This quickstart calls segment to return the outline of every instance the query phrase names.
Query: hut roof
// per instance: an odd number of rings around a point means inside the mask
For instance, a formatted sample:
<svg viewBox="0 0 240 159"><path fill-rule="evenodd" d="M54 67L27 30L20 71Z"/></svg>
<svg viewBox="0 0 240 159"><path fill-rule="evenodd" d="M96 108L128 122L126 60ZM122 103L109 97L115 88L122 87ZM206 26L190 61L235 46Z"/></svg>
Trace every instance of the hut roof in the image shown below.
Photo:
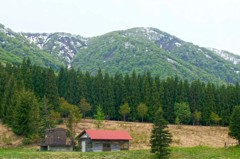
<svg viewBox="0 0 240 159"><path fill-rule="evenodd" d="M86 133L92 140L132 140L132 138L128 133L127 131L123 130L85 130L79 134L78 137L80 137L84 134Z"/></svg>

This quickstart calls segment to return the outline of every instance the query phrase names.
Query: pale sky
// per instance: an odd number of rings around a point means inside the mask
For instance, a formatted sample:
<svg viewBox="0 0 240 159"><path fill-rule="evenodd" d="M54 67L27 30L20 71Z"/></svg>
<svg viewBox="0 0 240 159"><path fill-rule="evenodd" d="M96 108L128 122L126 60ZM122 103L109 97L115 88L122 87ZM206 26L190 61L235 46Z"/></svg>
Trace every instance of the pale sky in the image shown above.
<svg viewBox="0 0 240 159"><path fill-rule="evenodd" d="M111 31L128 29L134 27L154 27L200 46L208 47L212 47L220 49L227 50L236 54L240 54L240 0L0 0L1 7L0 12L0 23L13 30L19 32L66 32L80 35L86 37L101 35Z"/></svg>

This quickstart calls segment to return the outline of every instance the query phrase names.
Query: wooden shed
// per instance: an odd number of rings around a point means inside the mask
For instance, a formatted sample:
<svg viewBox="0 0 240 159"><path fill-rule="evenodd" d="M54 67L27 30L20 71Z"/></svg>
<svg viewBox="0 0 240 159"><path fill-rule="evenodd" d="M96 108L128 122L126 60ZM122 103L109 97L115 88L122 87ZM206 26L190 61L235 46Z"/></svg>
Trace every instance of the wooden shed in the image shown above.
<svg viewBox="0 0 240 159"><path fill-rule="evenodd" d="M66 129L60 128L53 128L51 129L46 129L45 132L45 138L44 143L41 144L40 147L41 150L56 151L72 151L73 149L73 145L69 144L67 144L67 142Z"/></svg>
<svg viewBox="0 0 240 159"><path fill-rule="evenodd" d="M85 130L79 134L78 137L79 141L79 145L81 145L81 148L82 152L97 152L108 151L112 151L129 150L129 140L132 140L132 138L128 133L127 131L123 130Z"/></svg>

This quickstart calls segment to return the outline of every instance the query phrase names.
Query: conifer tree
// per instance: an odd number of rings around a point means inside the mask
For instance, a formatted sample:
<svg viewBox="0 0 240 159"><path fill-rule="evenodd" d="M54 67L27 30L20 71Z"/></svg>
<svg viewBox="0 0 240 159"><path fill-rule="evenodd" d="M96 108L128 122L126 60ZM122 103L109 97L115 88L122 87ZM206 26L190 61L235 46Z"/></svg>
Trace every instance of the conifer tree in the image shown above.
<svg viewBox="0 0 240 159"><path fill-rule="evenodd" d="M54 110L58 110L59 108L59 97L57 85L57 80L53 70L50 67L45 73L45 81L44 85L45 89L45 94L44 94L48 100L50 104L52 104L54 106Z"/></svg>
<svg viewBox="0 0 240 159"><path fill-rule="evenodd" d="M115 116L114 101L113 84L112 79L109 75L108 73L105 73L103 81L103 85L102 100L103 103L102 103L104 107L103 106L103 110L105 114L106 118L111 119Z"/></svg>
<svg viewBox="0 0 240 159"><path fill-rule="evenodd" d="M232 137L234 137L237 141L238 139L238 145L240 145L240 114L239 116L240 112L240 106L235 106L235 107L231 116L230 121L229 129L230 129L229 135Z"/></svg>
<svg viewBox="0 0 240 159"><path fill-rule="evenodd" d="M149 109L148 112L149 116L148 117L150 121L153 121L154 116L155 112L159 109L159 105L161 105L160 97L160 93L157 89L157 86L155 81L153 81L151 94L151 105L149 105Z"/></svg>
<svg viewBox="0 0 240 159"><path fill-rule="evenodd" d="M78 107L74 106L76 107L73 107L70 111L68 118L67 125L68 130L68 134L71 140L71 145L75 144L74 143L74 139L76 134L77 123L78 124L82 117L82 115Z"/></svg>
<svg viewBox="0 0 240 159"><path fill-rule="evenodd" d="M159 108L159 109L156 113L155 118L153 124L153 129L151 135L150 144L151 142L151 152L157 154L157 156L161 159L165 159L169 157L170 151L169 147L171 142L172 142L172 137L168 130L167 131L168 125L167 127L168 122L163 118L163 112L161 108Z"/></svg>
<svg viewBox="0 0 240 159"><path fill-rule="evenodd" d="M114 101L115 110L117 113L117 109L119 105L120 106L122 104L123 100L124 92L124 88L123 77L121 73L116 73L114 77L113 84ZM117 119L119 115L118 113L115 114L115 119Z"/></svg>
<svg viewBox="0 0 240 159"><path fill-rule="evenodd" d="M12 125L13 113L14 108L15 110L16 100L17 102L16 98L17 90L16 81L13 74L8 77L9 78L4 89L5 89L3 96L2 102L0 104L1 115L0 115L4 123L8 124L10 126Z"/></svg>
<svg viewBox="0 0 240 159"><path fill-rule="evenodd" d="M24 136L29 137L32 135L36 135L38 134L39 126L39 109L38 102L33 92L29 91L22 90L22 91L18 93L16 107L14 111L13 122L13 130L16 134L21 135L26 135Z"/></svg>
<svg viewBox="0 0 240 159"><path fill-rule="evenodd" d="M50 105L46 97L44 96L41 102L40 107L40 122L39 135L42 143L44 141L45 137L45 130L51 128L55 127L55 124L53 118L52 120L51 112L53 108L54 107Z"/></svg>
<svg viewBox="0 0 240 159"><path fill-rule="evenodd" d="M105 116L100 105L97 107L97 110L95 115L94 113L94 118L96 121L97 128L100 128L101 124L102 126L103 121L105 118Z"/></svg>

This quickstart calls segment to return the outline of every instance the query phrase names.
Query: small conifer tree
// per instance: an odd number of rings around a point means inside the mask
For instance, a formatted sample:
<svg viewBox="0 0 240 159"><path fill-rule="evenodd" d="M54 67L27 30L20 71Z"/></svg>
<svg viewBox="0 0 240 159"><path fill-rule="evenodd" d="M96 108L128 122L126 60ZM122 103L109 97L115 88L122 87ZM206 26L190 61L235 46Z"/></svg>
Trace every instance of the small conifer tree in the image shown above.
<svg viewBox="0 0 240 159"><path fill-rule="evenodd" d="M95 124L97 125L97 128L100 128L101 124L102 125L105 118L105 116L100 105L97 107L96 114L94 114L94 119L96 120Z"/></svg>
<svg viewBox="0 0 240 159"><path fill-rule="evenodd" d="M230 130L229 134L230 136L236 138L234 139L238 140L238 146L240 143L240 114L239 116L240 112L240 106L236 106L234 109L231 117L230 120L229 130Z"/></svg>
<svg viewBox="0 0 240 159"><path fill-rule="evenodd" d="M169 147L171 142L172 142L172 136L167 129L169 127L167 126L168 122L163 118L163 112L161 108L156 112L156 113L152 132L150 141L151 145L151 151L152 153L156 153L160 159L165 159L169 157L170 151Z"/></svg>

